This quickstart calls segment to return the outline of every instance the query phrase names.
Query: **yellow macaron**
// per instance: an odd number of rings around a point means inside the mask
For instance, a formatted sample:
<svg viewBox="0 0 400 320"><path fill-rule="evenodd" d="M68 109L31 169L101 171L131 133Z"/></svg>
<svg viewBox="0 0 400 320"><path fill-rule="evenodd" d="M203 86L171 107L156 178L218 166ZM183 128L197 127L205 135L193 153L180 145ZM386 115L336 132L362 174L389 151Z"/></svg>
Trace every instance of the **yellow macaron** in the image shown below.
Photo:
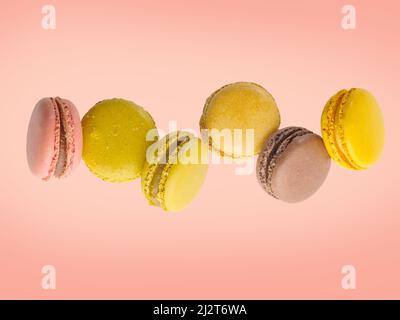
<svg viewBox="0 0 400 320"><path fill-rule="evenodd" d="M142 190L146 198L151 205L161 208L166 211L171 211L175 212L180 211L188 206L196 196L200 190L206 177L208 166L208 151L207 147L201 140L186 132L180 131L169 134L149 148L147 152L146 161L142 175Z"/></svg>
<svg viewBox="0 0 400 320"><path fill-rule="evenodd" d="M328 101L323 111L321 118L321 127L323 140L326 148L331 158L343 167L355 170L361 170L366 169L376 162L379 158L382 152L384 144L384 123L382 114L378 102L371 93L364 89L357 88L353 88L349 90L341 90Z"/></svg>
<svg viewBox="0 0 400 320"><path fill-rule="evenodd" d="M200 128L203 136L211 148L224 156L235 158L239 158L250 157L259 153L264 143L270 135L278 129L280 125L280 114L276 103L273 97L268 91L258 84L250 82L236 82L224 86L212 93L206 101L200 121Z"/></svg>
<svg viewBox="0 0 400 320"><path fill-rule="evenodd" d="M154 141L150 140L159 138L153 117L141 107L133 102L123 99L111 99L101 101L94 106L87 112L82 121L83 137L83 158L87 166L93 174L102 179L109 182L126 182L140 177L146 156L146 150ZM153 138L147 135L153 133Z"/></svg>

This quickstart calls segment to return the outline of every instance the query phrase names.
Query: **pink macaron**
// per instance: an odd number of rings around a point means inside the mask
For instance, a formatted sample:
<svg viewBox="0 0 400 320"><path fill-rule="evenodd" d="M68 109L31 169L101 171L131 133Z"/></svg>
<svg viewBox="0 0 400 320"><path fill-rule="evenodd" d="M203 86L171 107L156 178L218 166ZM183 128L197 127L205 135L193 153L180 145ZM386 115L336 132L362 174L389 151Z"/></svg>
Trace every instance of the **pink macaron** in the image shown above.
<svg viewBox="0 0 400 320"><path fill-rule="evenodd" d="M82 151L82 131L80 117L78 111L71 101L57 97L55 98L42 98L36 105L31 116L27 136L27 158L30 170L36 176L46 181L53 177L61 178L69 175L78 165L81 159Z"/></svg>

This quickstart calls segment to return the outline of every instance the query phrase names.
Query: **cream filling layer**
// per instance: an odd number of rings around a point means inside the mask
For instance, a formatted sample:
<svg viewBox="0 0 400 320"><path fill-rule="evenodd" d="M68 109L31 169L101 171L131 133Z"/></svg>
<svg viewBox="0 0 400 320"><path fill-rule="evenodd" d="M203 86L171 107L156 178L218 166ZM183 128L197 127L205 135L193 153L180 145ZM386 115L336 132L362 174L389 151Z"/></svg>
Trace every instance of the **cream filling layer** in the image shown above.
<svg viewBox="0 0 400 320"><path fill-rule="evenodd" d="M57 162L54 171L54 176L58 178L62 177L67 175L71 169L73 164L73 159L75 152L74 129L72 114L68 106L62 99L57 97L58 98L53 99L55 106L57 107L60 121L59 140L59 152Z"/></svg>

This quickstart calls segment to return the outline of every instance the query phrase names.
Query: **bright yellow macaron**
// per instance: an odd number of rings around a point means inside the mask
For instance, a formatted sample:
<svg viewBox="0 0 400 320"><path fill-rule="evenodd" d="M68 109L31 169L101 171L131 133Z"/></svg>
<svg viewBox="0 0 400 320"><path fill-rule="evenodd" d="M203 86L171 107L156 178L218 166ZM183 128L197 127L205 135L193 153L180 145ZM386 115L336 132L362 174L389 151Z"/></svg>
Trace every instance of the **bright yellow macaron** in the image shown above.
<svg viewBox="0 0 400 320"><path fill-rule="evenodd" d="M250 157L259 153L268 137L278 129L280 125L280 114L276 103L273 97L268 91L258 84L250 82L236 82L224 86L212 93L206 101L200 121L200 128L203 136L211 148L224 156L235 158L239 158Z"/></svg>
<svg viewBox="0 0 400 320"><path fill-rule="evenodd" d="M87 166L93 174L102 179L109 182L126 182L140 177L145 162L146 152L147 148L153 143L152 138L157 139L158 136L154 121L149 113L141 107L133 102L122 99L110 99L99 102L87 112L82 121L83 139L83 152L82 156Z"/></svg>
<svg viewBox="0 0 400 320"><path fill-rule="evenodd" d="M378 102L371 93L364 89L357 88L353 88L349 90L341 90L330 99L324 108L321 119L321 125L322 135L326 149L333 160L343 167L355 170L361 170L366 169L375 163L379 158L382 152L384 144L384 123L382 114Z"/></svg>
<svg viewBox="0 0 400 320"><path fill-rule="evenodd" d="M201 140L186 132L180 131L171 133L150 147L147 152L146 161L142 175L142 191L150 204L161 208L166 211L171 211L175 212L180 211L189 205L201 189L207 173L208 167L208 148Z"/></svg>

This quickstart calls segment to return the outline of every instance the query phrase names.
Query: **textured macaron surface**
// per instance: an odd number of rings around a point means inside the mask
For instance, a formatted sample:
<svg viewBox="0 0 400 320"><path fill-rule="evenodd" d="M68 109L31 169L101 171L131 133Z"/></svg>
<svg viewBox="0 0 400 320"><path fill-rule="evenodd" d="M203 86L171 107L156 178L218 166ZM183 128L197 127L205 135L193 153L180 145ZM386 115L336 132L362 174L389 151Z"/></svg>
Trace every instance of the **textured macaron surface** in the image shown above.
<svg viewBox="0 0 400 320"><path fill-rule="evenodd" d="M54 176L59 178L68 176L71 171L78 166L81 158L82 146L82 132L79 114L75 106L71 101L57 97L58 98L42 98L36 105L32 113L28 128L27 139L27 148L26 146L28 164L32 173L44 180L48 180Z"/></svg>
<svg viewBox="0 0 400 320"><path fill-rule="evenodd" d="M257 163L257 177L260 184L268 194L283 201L291 203L303 201L313 195L321 186L325 180L328 174L330 166L330 158L325 149L322 139L317 135L306 129L298 127L289 127L280 130L271 136L264 146L263 150L260 154Z"/></svg>
<svg viewBox="0 0 400 320"><path fill-rule="evenodd" d="M348 90L341 90L329 100L325 107L321 117L321 126L322 136L326 147L331 157L340 165L346 168L357 170L366 169L375 163L379 158L382 152L384 144L384 123L382 113L379 105L374 96L366 90L355 88Z"/></svg>
<svg viewBox="0 0 400 320"><path fill-rule="evenodd" d="M177 212L182 210L190 204L199 192L205 180L208 168L208 152L207 147L201 140L186 132L179 132L169 134L158 142L156 146L159 151L156 157L152 157L156 161L147 162L142 174L142 189L146 197L150 204L161 208L167 211Z"/></svg>
<svg viewBox="0 0 400 320"><path fill-rule="evenodd" d="M148 112L133 102L122 99L111 99L99 102L87 112L82 121L83 139L83 158L90 171L98 177L106 181L113 182L124 182L132 180L139 177L143 168L145 161L147 148L153 143L151 136L156 139L157 135L154 121ZM150 136L146 137L149 132Z"/></svg>
<svg viewBox="0 0 400 320"><path fill-rule="evenodd" d="M224 86L215 92L207 99L200 122L200 129L208 129L208 142L212 148L224 155L230 156L236 158L252 156L259 153L265 140L275 131L279 128L280 122L280 116L278 108L274 99L271 94L258 84L247 82L238 82ZM216 132L223 135L222 131L229 132L228 139L220 139L220 137L213 135L212 129L217 130ZM251 133L250 139L246 132ZM240 130L238 134L233 131Z"/></svg>

